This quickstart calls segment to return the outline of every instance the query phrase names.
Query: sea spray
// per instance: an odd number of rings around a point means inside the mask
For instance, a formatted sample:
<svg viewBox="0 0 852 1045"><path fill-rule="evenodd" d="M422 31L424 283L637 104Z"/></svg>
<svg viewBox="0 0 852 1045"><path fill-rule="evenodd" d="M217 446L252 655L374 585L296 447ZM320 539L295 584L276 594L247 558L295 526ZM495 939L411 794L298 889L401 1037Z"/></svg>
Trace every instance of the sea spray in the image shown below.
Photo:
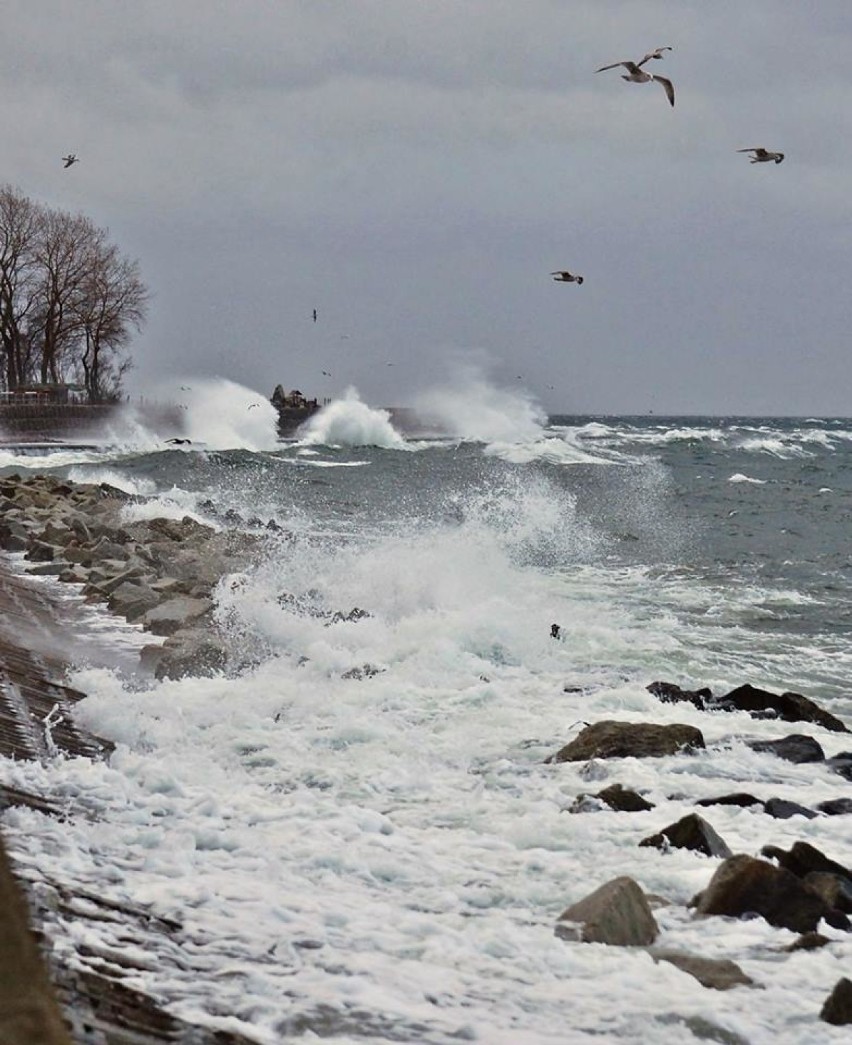
<svg viewBox="0 0 852 1045"><path fill-rule="evenodd" d="M275 448L279 441L277 426L278 414L271 402L262 395L234 382L225 380L196 380L191 387L182 392L185 404L185 434L195 443L201 443L207 448L219 450L235 449L258 450Z"/></svg>
<svg viewBox="0 0 852 1045"><path fill-rule="evenodd" d="M372 408L362 402L356 389L350 387L341 399L335 400L324 407L303 426L301 440L303 445L345 446L349 447L372 446L390 449L406 449L406 440L392 427L389 411Z"/></svg>
<svg viewBox="0 0 852 1045"><path fill-rule="evenodd" d="M489 382L479 369L473 366L465 366L451 383L425 391L417 396L414 405L418 412L435 419L447 433L462 439L487 443L498 442L520 443L534 441L542 437L547 415L528 392L500 388Z"/></svg>

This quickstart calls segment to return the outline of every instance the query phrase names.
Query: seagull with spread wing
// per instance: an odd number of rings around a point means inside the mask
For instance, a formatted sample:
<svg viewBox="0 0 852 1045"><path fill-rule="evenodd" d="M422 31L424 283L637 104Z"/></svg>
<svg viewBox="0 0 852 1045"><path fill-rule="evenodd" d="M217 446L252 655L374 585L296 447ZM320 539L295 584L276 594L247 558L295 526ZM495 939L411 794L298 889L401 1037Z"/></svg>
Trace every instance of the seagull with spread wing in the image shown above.
<svg viewBox="0 0 852 1045"><path fill-rule="evenodd" d="M74 163L79 162L78 157L74 154L69 154L61 158L63 161L64 169L67 169L73 165Z"/></svg>
<svg viewBox="0 0 852 1045"><path fill-rule="evenodd" d="M634 83L647 83L655 81L661 84L672 108L675 104L673 83L668 78L647 72L640 67L650 60L662 57L661 51L672 48L658 48L654 51L647 53L640 62L622 61L603 66L594 71L599 72L624 66L628 74L622 74L622 78L626 81Z"/></svg>
<svg viewBox="0 0 852 1045"><path fill-rule="evenodd" d="M750 157L750 163L774 162L778 164L783 161L785 153L769 151L762 147L755 147L753 148L739 149L738 152L747 153L753 153L754 155Z"/></svg>
<svg viewBox="0 0 852 1045"><path fill-rule="evenodd" d="M581 286L584 281L584 277L580 275L574 275L567 271L562 270L550 273L555 281L570 283L576 283Z"/></svg>

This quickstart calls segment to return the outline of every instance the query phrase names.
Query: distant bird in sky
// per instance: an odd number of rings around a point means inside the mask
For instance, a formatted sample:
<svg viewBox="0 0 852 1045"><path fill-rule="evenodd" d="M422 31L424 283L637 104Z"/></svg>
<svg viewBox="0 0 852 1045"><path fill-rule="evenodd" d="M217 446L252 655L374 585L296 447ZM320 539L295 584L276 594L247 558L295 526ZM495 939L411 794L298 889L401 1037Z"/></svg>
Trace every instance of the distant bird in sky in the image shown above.
<svg viewBox="0 0 852 1045"><path fill-rule="evenodd" d="M250 404L247 409L249 410L253 408L258 407L261 405L255 401L254 403Z"/></svg>
<svg viewBox="0 0 852 1045"><path fill-rule="evenodd" d="M191 390L191 386L181 385L180 388L182 390Z"/></svg>
<svg viewBox="0 0 852 1045"><path fill-rule="evenodd" d="M324 370L321 372L323 376L331 377L332 376L331 373Z"/></svg>
<svg viewBox="0 0 852 1045"><path fill-rule="evenodd" d="M654 57L655 53L649 53L640 62L622 61L601 67L595 71L596 73L622 66L628 70L627 75L622 74L622 78L626 81L634 83L646 83L655 81L661 84L672 107L675 103L674 96L674 88L672 83L668 78L649 73L643 70L641 66Z"/></svg>
<svg viewBox="0 0 852 1045"><path fill-rule="evenodd" d="M567 271L556 271L550 273L553 277L554 281L559 281L569 283L575 282L579 285L582 285L584 281L584 277L579 275L574 275Z"/></svg>
<svg viewBox="0 0 852 1045"><path fill-rule="evenodd" d="M75 163L79 162L78 157L74 154L68 154L62 158L65 170L70 167Z"/></svg>
<svg viewBox="0 0 852 1045"><path fill-rule="evenodd" d="M674 49L669 46L657 47L652 51L647 53L639 64L640 66L650 59L661 60L663 57L663 51L671 51Z"/></svg>
<svg viewBox="0 0 852 1045"><path fill-rule="evenodd" d="M313 309L312 314L312 319L315 324L317 322L318 314L317 309Z"/></svg>
<svg viewBox="0 0 852 1045"><path fill-rule="evenodd" d="M779 152L775 152L769 151L762 147L755 147L753 148L739 149L738 152L745 153L750 152L755 154L750 159L750 163L772 162L773 161L777 164L783 161L785 153Z"/></svg>

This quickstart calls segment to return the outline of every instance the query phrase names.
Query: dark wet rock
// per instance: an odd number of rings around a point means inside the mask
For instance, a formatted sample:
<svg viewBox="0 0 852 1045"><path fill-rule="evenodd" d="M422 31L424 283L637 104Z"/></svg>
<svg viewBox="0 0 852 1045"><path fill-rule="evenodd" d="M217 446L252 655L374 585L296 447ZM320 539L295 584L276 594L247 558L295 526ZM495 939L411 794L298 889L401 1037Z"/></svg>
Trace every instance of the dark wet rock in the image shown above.
<svg viewBox="0 0 852 1045"><path fill-rule="evenodd" d="M0 548L7 551L14 552L21 552L26 550L29 544L29 535L25 527L13 521L5 520L0 524Z"/></svg>
<svg viewBox="0 0 852 1045"><path fill-rule="evenodd" d="M841 978L835 985L831 993L826 1000L820 1012L820 1019L833 1025L847 1025L852 1024L852 982L847 978Z"/></svg>
<svg viewBox="0 0 852 1045"><path fill-rule="evenodd" d="M636 792L616 783L593 795L578 795L571 808L570 812L583 812L603 806L616 811L629 812L645 811L654 808L654 804L649 802Z"/></svg>
<svg viewBox="0 0 852 1045"><path fill-rule="evenodd" d="M627 876L621 876L606 883L586 897L568 908L560 915L555 928L556 935L564 939L603 943L622 946L647 946L654 942L659 932L657 924L643 891L633 879Z"/></svg>
<svg viewBox="0 0 852 1045"><path fill-rule="evenodd" d="M806 842L796 841L788 852L775 846L764 846L761 854L775 860L783 868L797 877L802 878L811 873L824 873L836 875L848 879L852 884L852 870L828 857L817 848Z"/></svg>
<svg viewBox="0 0 852 1045"><path fill-rule="evenodd" d="M724 710L740 710L758 714L770 710L782 721L795 722L799 721L815 723L832 732L850 732L844 723L834 715L826 711L813 701L800 694L789 692L777 694L747 684L734 689L729 693L716 699L715 707Z"/></svg>
<svg viewBox="0 0 852 1045"><path fill-rule="evenodd" d="M359 680L372 677L385 671L385 668L377 667L366 662L364 665L354 667L343 673L340 678Z"/></svg>
<svg viewBox="0 0 852 1045"><path fill-rule="evenodd" d="M51 576L60 577L65 571L66 567L60 562L53 561L49 562L39 563L26 569L27 574L33 576Z"/></svg>
<svg viewBox="0 0 852 1045"><path fill-rule="evenodd" d="M739 986L755 986L754 981L733 961L726 959L710 959L695 955L658 948L650 948L649 952L656 961L664 961L673 965L692 976L705 987L718 990L726 990Z"/></svg>
<svg viewBox="0 0 852 1045"><path fill-rule="evenodd" d="M725 859L732 855L732 851L708 822L698 815L693 813L670 825L661 831L642 840L639 845L643 847L654 847L665 850L671 848L682 848Z"/></svg>
<svg viewBox="0 0 852 1045"><path fill-rule="evenodd" d="M706 747L700 730L693 726L682 724L663 725L605 720L589 725L573 740L544 761L549 764L570 761L584 761L595 758L658 757L697 750Z"/></svg>
<svg viewBox="0 0 852 1045"><path fill-rule="evenodd" d="M807 888L819 896L830 906L846 914L852 914L852 882L848 879L837 875L824 872L812 872L803 877L803 882Z"/></svg>
<svg viewBox="0 0 852 1045"><path fill-rule="evenodd" d="M731 805L741 807L747 807L755 805L763 805L762 801L749 793L740 792L720 796L701 799L697 800L695 804L704 807L716 805Z"/></svg>
<svg viewBox="0 0 852 1045"><path fill-rule="evenodd" d="M787 952L804 951L820 949L831 942L829 938L815 931L811 931L803 934L783 950Z"/></svg>
<svg viewBox="0 0 852 1045"><path fill-rule="evenodd" d="M808 819L814 819L818 814L811 809L793 801L779 798L771 798L764 803L764 811L769 815L777 819L788 819L794 816L802 816Z"/></svg>
<svg viewBox="0 0 852 1045"><path fill-rule="evenodd" d="M41 540L32 540L24 556L27 560L35 562L41 562L52 561L56 556L56 550L53 545Z"/></svg>
<svg viewBox="0 0 852 1045"><path fill-rule="evenodd" d="M712 700L712 691L706 687L693 691L685 690L673 683L662 681L655 681L647 686L646 690L663 702L668 703L689 702L700 710L705 710L708 702Z"/></svg>
<svg viewBox="0 0 852 1045"><path fill-rule="evenodd" d="M852 752L842 752L826 760L826 766L847 780L852 781Z"/></svg>
<svg viewBox="0 0 852 1045"><path fill-rule="evenodd" d="M369 618L372 615L367 611L358 607L355 607L347 613L340 611L336 611L325 625L327 627L339 622L354 622L365 618Z"/></svg>
<svg viewBox="0 0 852 1045"><path fill-rule="evenodd" d="M848 798L839 798L825 801L817 804L815 808L819 811L830 816L852 814L852 799Z"/></svg>
<svg viewBox="0 0 852 1045"><path fill-rule="evenodd" d="M716 871L706 889L696 897L694 903L697 916L718 915L736 917L759 915L770 924L801 933L815 930L822 918L835 928L848 929L850 924L846 916L832 908L812 892L794 875L785 869L743 854L738 854L726 860Z"/></svg>
<svg viewBox="0 0 852 1045"><path fill-rule="evenodd" d="M767 741L747 741L748 746L754 751L774 754L777 757L795 764L821 762L826 759L822 748L814 738L807 735L794 734L777 740Z"/></svg>

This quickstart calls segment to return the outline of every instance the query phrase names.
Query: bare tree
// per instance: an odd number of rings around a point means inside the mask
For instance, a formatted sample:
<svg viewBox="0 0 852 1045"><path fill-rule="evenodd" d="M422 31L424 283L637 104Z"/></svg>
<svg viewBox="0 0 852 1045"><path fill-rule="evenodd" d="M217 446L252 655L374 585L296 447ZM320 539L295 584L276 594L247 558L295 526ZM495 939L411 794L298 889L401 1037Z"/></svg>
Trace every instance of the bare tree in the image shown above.
<svg viewBox="0 0 852 1045"><path fill-rule="evenodd" d="M37 268L34 251L39 231L42 208L7 185L0 189L0 350L3 354L2 380L7 389L12 389L31 379L33 347L28 334L27 322L37 303Z"/></svg>
<svg viewBox="0 0 852 1045"><path fill-rule="evenodd" d="M40 376L42 383L58 383L62 379L63 354L70 355L82 332L80 315L85 283L92 253L92 240L98 234L90 220L82 216L73 216L63 211L47 210L43 216L35 254L39 277L39 310L36 316L41 353Z"/></svg>
<svg viewBox="0 0 852 1045"><path fill-rule="evenodd" d="M147 310L148 292L140 277L138 263L121 256L115 246L107 243L104 237L97 237L92 243L80 308L80 315L84 337L84 350L80 358L84 381L90 400L99 401L117 398L120 391L121 379L132 364L130 359L120 355L130 341L133 331L141 328Z"/></svg>
<svg viewBox="0 0 852 1045"><path fill-rule="evenodd" d="M72 376L80 377L92 402L119 397L123 377L132 364L127 352L133 331L140 330L146 314L148 295L136 262L123 257L116 246L109 242L107 231L94 225L87 217L44 207L9 186L0 187L0 352L2 356L1 383L11 390L39 379L43 383L62 383Z"/></svg>

